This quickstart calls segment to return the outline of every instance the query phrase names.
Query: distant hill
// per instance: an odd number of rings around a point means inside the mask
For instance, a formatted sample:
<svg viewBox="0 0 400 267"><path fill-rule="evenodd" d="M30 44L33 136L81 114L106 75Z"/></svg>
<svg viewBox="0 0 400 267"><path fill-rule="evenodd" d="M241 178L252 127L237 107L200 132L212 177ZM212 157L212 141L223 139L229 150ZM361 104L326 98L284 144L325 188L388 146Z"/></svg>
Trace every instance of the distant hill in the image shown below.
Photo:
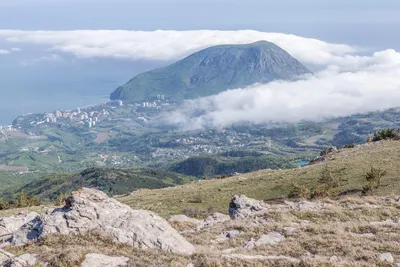
<svg viewBox="0 0 400 267"><path fill-rule="evenodd" d="M64 194L69 193L82 187L90 187L97 188L110 195L126 194L141 188L155 189L168 187L185 183L190 180L188 177L167 171L159 170L142 169L138 170L115 169L99 168L89 168L79 173L73 174L59 174L49 175L43 178L35 180L25 185L8 189L3 192L1 196L7 199L12 199L14 195L22 191L31 196L36 196L44 200L54 201L60 193Z"/></svg>
<svg viewBox="0 0 400 267"><path fill-rule="evenodd" d="M285 80L292 79L297 76L310 73L310 71L283 49L270 42L264 41L254 43L245 45L223 45L211 47L195 53L171 65L143 73L138 75L124 85L115 90L110 97L113 100L119 99L129 102L139 101L154 98L158 95L163 95L167 98L171 98L179 100L212 95L228 89L232 89L244 87L257 83L267 83L276 80Z"/></svg>
<svg viewBox="0 0 400 267"><path fill-rule="evenodd" d="M241 157L241 154L237 157L229 157L212 155L214 156L202 156L192 157L180 162L173 164L170 169L171 171L185 175L195 176L201 178L207 177L212 178L216 176L229 176L235 173L247 173L262 169L283 169L294 168L297 166L287 158L274 155L273 156L269 155L247 156Z"/></svg>

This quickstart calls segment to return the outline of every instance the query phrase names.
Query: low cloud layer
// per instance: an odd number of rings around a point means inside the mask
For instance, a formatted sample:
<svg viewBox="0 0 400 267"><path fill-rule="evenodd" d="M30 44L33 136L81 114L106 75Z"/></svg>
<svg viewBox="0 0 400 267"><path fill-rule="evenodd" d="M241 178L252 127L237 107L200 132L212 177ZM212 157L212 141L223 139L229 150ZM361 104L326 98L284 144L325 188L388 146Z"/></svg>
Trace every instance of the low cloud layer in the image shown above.
<svg viewBox="0 0 400 267"><path fill-rule="evenodd" d="M186 101L183 107L163 117L162 121L190 130L195 130L208 127L221 128L237 123L246 122L254 123L279 122L297 122L303 120L319 121L328 118L386 109L400 106L400 54L392 50L375 53L372 57L363 57L363 62L357 69L350 71L337 65L327 67L325 70L308 77L303 80L292 82L275 82L264 85L254 85L247 88L226 91L216 95L195 100Z"/></svg>
<svg viewBox="0 0 400 267"><path fill-rule="evenodd" d="M96 57L101 58L120 58L136 60L174 60L179 59L191 53L210 46L222 44L244 44L264 40L274 42L305 64L324 65L336 64L354 66L364 59L351 55L357 52L356 48L349 45L339 44L333 44L310 38L306 38L294 35L278 33L271 33L248 30L232 31L219 31L209 30L187 31L148 31L97 30L63 31L30 31L0 30L0 39L13 44L30 44L43 46L57 52L72 54L77 57L86 58Z"/></svg>

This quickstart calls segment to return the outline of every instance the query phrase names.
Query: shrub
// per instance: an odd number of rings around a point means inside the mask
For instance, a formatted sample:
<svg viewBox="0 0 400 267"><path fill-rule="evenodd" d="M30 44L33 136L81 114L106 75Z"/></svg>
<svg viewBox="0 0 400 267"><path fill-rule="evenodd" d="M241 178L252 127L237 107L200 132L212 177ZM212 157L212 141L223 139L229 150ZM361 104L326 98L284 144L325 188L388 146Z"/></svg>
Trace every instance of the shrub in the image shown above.
<svg viewBox="0 0 400 267"><path fill-rule="evenodd" d="M355 144L353 143L351 144L347 144L343 147L347 149L350 148L354 148L355 146Z"/></svg>
<svg viewBox="0 0 400 267"><path fill-rule="evenodd" d="M70 194L66 194L60 193L57 198L55 202L55 205L58 206L63 206L65 204L65 200L69 197L70 197Z"/></svg>
<svg viewBox="0 0 400 267"><path fill-rule="evenodd" d="M27 196L24 191L19 192L17 195L15 203L17 208L20 208L34 206L38 206L42 203L40 201L37 197L31 196Z"/></svg>
<svg viewBox="0 0 400 267"><path fill-rule="evenodd" d="M334 196L338 194L337 189L347 181L340 177L334 175L327 165L325 165L325 166L322 170L317 182L319 183L312 189L311 196L312 198L321 197L329 197Z"/></svg>
<svg viewBox="0 0 400 267"><path fill-rule="evenodd" d="M380 187L382 178L383 177L387 174L386 171L381 170L383 169L371 167L371 170L366 174L365 178L367 182L367 183L363 188L363 193L366 194L371 193L376 189Z"/></svg>
<svg viewBox="0 0 400 267"><path fill-rule="evenodd" d="M306 199L310 198L311 193L309 189L306 187L301 185L295 184L297 183L292 183L291 190L289 194L289 197L295 198Z"/></svg>
<svg viewBox="0 0 400 267"><path fill-rule="evenodd" d="M372 141L376 142L377 141L394 139L398 140L399 138L399 133L400 129L395 132L395 129L391 128L389 129L385 129L377 131L375 131L373 136Z"/></svg>
<svg viewBox="0 0 400 267"><path fill-rule="evenodd" d="M8 209L10 205L9 204L7 201L1 198L0 199L0 210L3 210Z"/></svg>

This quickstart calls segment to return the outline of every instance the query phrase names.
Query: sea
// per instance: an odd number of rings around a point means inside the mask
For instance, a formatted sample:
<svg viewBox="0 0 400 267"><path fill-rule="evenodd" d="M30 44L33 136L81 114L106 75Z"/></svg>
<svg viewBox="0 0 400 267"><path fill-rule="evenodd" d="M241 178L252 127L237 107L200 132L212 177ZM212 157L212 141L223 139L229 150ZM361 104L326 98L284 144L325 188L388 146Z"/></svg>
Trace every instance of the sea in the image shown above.
<svg viewBox="0 0 400 267"><path fill-rule="evenodd" d="M109 101L109 96L111 92L128 81L140 72L146 71L161 65L161 63L153 62L142 62L125 60L103 59L82 59L66 60L59 62L38 62L26 64L21 64L21 61L13 60L6 58L7 60L0 63L0 126L10 125L17 116L33 113L39 113L50 112L59 109L69 109L82 108L99 104Z"/></svg>

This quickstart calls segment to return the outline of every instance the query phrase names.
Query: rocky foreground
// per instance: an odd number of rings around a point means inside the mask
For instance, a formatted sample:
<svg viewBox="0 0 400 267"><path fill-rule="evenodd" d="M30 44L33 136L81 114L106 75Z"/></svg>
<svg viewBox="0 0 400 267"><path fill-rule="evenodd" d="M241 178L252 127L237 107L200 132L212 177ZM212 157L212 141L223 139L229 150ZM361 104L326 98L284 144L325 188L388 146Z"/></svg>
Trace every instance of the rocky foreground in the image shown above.
<svg viewBox="0 0 400 267"><path fill-rule="evenodd" d="M338 200L322 200L318 202L300 201L296 202L286 201L279 203L269 204L242 196L235 196L227 209L229 215L215 213L202 220L181 215L172 216L168 221L150 211L134 210L97 190L84 188L73 193L63 208L48 209L44 214L23 212L15 216L0 219L0 265L5 266L82 266L86 267L107 266L282 266L400 266L400 197L345 198Z"/></svg>

